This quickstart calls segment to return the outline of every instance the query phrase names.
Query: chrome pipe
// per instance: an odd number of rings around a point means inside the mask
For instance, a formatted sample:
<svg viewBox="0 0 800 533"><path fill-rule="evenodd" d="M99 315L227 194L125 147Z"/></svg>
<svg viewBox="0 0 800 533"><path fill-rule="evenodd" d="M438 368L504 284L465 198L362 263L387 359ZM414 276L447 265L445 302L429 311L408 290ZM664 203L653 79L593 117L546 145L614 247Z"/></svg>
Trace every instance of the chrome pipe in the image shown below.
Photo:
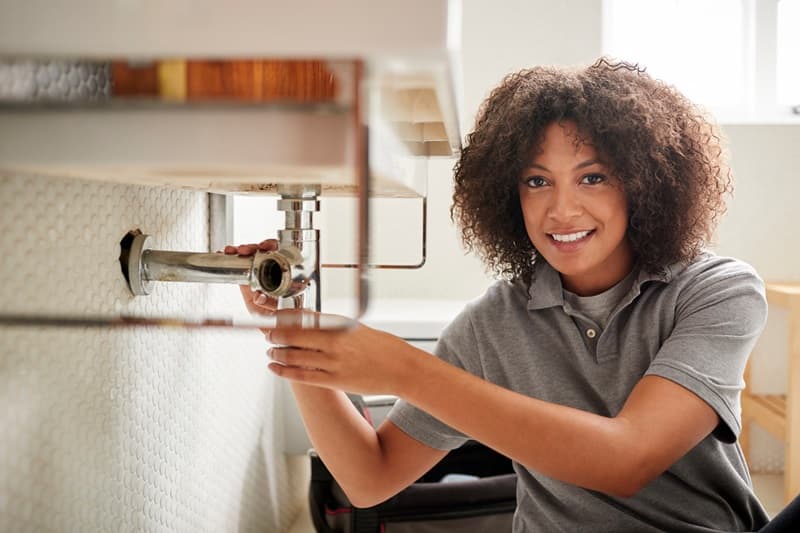
<svg viewBox="0 0 800 533"><path fill-rule="evenodd" d="M219 254L165 251L148 249L143 251L142 262L145 280L152 281L197 282L210 283L249 284L253 265L253 258L233 256Z"/></svg>
<svg viewBox="0 0 800 533"><path fill-rule="evenodd" d="M131 291L137 296L151 293L153 282L192 282L248 285L252 290L260 291L277 300L279 309L320 309L320 291L319 230L313 229L313 212L319 210L319 187L293 186L279 191L278 210L285 211L286 228L278 231L278 250L266 252L259 251L252 256L244 257L214 253L182 252L148 249L147 244L148 236L138 232L130 232L123 241L120 261Z"/></svg>
<svg viewBox="0 0 800 533"><path fill-rule="evenodd" d="M133 234L129 247L124 245L121 260L124 274L134 295L148 295L152 290L153 282L186 282L219 283L247 285L252 289L267 293L271 297L293 296L303 290L292 277L297 278L296 271L303 268L302 263L305 259L301 253L292 247L283 247L271 252L258 252L252 256L244 257L215 253L181 252L147 249L148 234Z"/></svg>
<svg viewBox="0 0 800 533"><path fill-rule="evenodd" d="M319 210L319 186L285 186L278 189L281 198L278 202L278 210L285 212L285 229L278 231L279 250L274 254L280 254L283 249L292 253L283 255L287 258L284 282L287 286L278 302L278 309L305 309L319 311L321 307L319 244L319 230L313 229L313 213Z"/></svg>

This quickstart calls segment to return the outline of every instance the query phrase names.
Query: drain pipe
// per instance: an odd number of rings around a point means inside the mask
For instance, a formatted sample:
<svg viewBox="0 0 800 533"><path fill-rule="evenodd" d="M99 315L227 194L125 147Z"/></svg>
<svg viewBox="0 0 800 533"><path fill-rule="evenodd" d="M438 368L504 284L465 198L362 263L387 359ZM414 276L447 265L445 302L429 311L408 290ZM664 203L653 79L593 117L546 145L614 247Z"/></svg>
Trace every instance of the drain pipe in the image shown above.
<svg viewBox="0 0 800 533"><path fill-rule="evenodd" d="M264 293L278 301L278 309L320 309L319 230L313 229L313 213L319 210L319 186L288 186L279 188L278 210L285 212L285 229L278 231L279 250L267 252L258 251L254 256L244 257L214 253L179 252L148 249L147 243L149 236L137 231L128 233L121 243L122 252L120 258L123 273L134 295L148 295L152 290L153 282L194 282L239 284Z"/></svg>
<svg viewBox="0 0 800 533"><path fill-rule="evenodd" d="M284 186L278 189L281 197L278 201L278 210L285 213L285 229L278 231L279 249L274 252L268 252L263 260L266 269L275 273L267 278L271 283L280 279L280 283L273 289L271 285L265 293L278 297L278 309L298 309L321 310L319 243L319 230L313 228L313 213L319 211L319 187L297 186ZM281 275L277 275L279 268Z"/></svg>

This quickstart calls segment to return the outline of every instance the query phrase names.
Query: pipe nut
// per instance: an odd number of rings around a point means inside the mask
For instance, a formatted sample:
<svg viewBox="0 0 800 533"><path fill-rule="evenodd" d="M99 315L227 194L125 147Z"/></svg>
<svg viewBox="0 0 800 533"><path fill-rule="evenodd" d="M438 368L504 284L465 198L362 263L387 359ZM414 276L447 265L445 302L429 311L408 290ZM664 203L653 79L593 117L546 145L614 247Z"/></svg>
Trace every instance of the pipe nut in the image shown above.
<svg viewBox="0 0 800 533"><path fill-rule="evenodd" d="M312 212L320 210L320 203L318 199L298 198L282 198L277 201L278 210L286 212L302 212L300 211Z"/></svg>

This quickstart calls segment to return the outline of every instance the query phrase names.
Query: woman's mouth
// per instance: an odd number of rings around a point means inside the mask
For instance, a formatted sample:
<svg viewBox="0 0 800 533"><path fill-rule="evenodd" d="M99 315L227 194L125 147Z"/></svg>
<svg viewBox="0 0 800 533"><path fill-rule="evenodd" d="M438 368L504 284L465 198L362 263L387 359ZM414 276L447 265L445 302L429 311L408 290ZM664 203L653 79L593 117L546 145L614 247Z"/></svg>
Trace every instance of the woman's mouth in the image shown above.
<svg viewBox="0 0 800 533"><path fill-rule="evenodd" d="M580 240L586 237L595 230L585 230L582 231L564 234L548 234L552 239L558 242L572 242Z"/></svg>
<svg viewBox="0 0 800 533"><path fill-rule="evenodd" d="M585 230L567 233L549 233L547 234L552 245L560 251L573 251L578 249L587 241L588 241L596 230Z"/></svg>

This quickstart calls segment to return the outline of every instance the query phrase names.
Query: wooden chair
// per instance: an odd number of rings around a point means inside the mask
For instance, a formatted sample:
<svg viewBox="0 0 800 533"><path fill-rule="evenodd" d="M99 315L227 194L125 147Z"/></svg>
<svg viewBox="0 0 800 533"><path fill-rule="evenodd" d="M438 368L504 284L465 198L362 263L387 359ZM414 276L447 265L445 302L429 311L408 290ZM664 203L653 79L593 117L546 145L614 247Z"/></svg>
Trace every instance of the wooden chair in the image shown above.
<svg viewBox="0 0 800 533"><path fill-rule="evenodd" d="M750 426L754 421L785 444L784 482L784 503L790 502L800 491L800 284L790 284L768 283L766 287L767 299L771 309L780 308L788 311L789 340L787 393L783 395L768 395L754 394L749 387L750 361L745 372L746 387L742 394L742 416L743 428L741 438L741 445L746 458L750 463L749 436Z"/></svg>

